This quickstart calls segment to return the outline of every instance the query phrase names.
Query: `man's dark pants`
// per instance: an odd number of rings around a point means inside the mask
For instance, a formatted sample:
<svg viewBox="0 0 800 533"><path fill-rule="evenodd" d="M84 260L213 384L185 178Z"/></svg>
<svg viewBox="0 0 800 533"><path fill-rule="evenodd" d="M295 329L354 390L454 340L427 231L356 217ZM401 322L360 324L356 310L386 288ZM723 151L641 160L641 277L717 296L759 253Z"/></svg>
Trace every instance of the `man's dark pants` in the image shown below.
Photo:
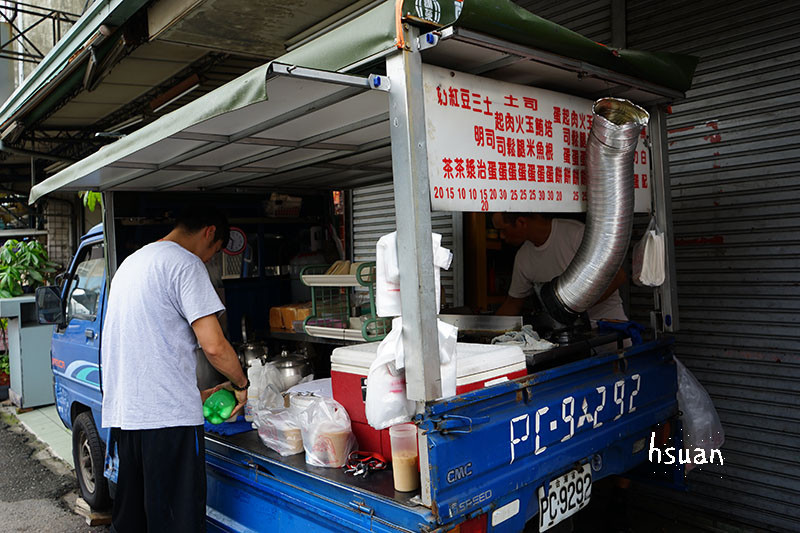
<svg viewBox="0 0 800 533"><path fill-rule="evenodd" d="M205 455L203 425L144 430L128 430L112 429L112 438L116 440L119 460L118 479L112 517L112 532L121 533L188 532L205 532L206 490Z"/></svg>

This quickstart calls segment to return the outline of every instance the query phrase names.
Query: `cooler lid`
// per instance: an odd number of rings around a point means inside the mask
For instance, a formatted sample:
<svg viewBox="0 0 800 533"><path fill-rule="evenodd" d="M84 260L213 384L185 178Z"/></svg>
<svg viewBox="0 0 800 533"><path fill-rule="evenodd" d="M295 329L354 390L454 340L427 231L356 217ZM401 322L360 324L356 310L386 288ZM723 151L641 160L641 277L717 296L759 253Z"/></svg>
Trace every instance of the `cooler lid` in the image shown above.
<svg viewBox="0 0 800 533"><path fill-rule="evenodd" d="M525 365L525 356L521 348L516 345L493 345L469 343L457 343L456 350L458 378L499 368L520 364ZM366 372L376 356L380 342L373 342L334 348L331 358L332 364L363 368Z"/></svg>
<svg viewBox="0 0 800 533"><path fill-rule="evenodd" d="M377 349L381 342L371 342L338 347L333 350L331 356L331 361L332 365L347 365L362 368L367 371L377 355Z"/></svg>
<svg viewBox="0 0 800 533"><path fill-rule="evenodd" d="M459 378L491 370L519 364L525 365L525 356L520 346L514 345L493 345L470 343L457 343L456 351L457 359L457 374Z"/></svg>

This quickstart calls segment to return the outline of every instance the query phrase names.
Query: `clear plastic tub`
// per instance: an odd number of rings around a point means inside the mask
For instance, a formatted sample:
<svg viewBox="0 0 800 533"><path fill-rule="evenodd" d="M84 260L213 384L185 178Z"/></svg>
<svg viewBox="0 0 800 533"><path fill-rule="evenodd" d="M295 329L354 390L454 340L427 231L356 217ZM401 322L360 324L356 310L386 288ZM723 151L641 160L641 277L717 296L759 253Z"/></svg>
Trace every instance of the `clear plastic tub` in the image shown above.
<svg viewBox="0 0 800 533"><path fill-rule="evenodd" d="M399 492L410 492L419 489L420 480L418 466L417 429L416 425L410 423L396 425L389 428L392 453L392 465L395 490Z"/></svg>

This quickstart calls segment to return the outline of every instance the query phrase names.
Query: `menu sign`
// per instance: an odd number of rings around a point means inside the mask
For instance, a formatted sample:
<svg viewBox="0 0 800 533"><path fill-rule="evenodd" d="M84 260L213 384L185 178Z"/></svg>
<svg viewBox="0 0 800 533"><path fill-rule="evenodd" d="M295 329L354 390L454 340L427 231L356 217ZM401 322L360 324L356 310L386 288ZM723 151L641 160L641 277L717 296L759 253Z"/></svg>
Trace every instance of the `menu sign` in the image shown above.
<svg viewBox="0 0 800 533"><path fill-rule="evenodd" d="M586 148L592 121L592 101L551 91L502 82L424 64L423 75L429 173L432 209L444 211L579 212L586 210L587 194ZM645 144L646 130L642 131L634 158L635 211L646 212L650 206L650 153Z"/></svg>

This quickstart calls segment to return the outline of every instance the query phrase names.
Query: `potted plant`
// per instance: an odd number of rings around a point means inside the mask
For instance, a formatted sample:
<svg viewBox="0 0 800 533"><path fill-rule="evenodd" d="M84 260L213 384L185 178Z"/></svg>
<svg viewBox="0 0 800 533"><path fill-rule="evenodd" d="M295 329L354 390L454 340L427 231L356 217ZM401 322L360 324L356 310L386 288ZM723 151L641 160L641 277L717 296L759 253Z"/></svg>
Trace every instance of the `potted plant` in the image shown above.
<svg viewBox="0 0 800 533"><path fill-rule="evenodd" d="M0 353L0 386L4 385L8 385L9 378L10 374L9 359L8 353Z"/></svg>
<svg viewBox="0 0 800 533"><path fill-rule="evenodd" d="M0 248L0 298L9 298L21 295L28 292L32 292L36 287L45 285L56 271L56 265L50 261L43 245L37 240L18 241L10 238Z"/></svg>
<svg viewBox="0 0 800 533"><path fill-rule="evenodd" d="M10 383L10 374L9 357L8 353L0 353L0 402L8 398L8 390Z"/></svg>

